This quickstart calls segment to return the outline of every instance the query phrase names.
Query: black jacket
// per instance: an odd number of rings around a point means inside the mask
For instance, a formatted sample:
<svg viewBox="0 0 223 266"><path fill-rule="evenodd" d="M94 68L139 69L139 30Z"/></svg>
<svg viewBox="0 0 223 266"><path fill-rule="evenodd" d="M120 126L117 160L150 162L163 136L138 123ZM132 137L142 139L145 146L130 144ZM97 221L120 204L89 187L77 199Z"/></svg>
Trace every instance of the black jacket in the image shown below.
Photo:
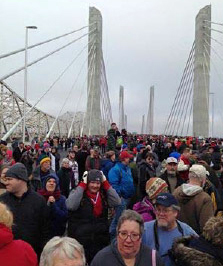
<svg viewBox="0 0 223 266"><path fill-rule="evenodd" d="M6 204L13 213L14 221L12 229L15 239L20 239L25 241L29 243L33 248L38 255L40 255L43 248L49 239L50 228L49 209L46 203L44 198L32 190L30 189L20 198L15 197L12 193L7 192L0 196L0 201Z"/></svg>
<svg viewBox="0 0 223 266"><path fill-rule="evenodd" d="M67 198L68 198L70 190L70 184L71 180L70 179L72 174L72 170L71 168L67 168L61 167L57 174L57 175L59 178L59 182L61 194L65 196Z"/></svg>
<svg viewBox="0 0 223 266"><path fill-rule="evenodd" d="M166 171L159 177L162 179L167 183L169 192L172 193L170 185L167 175L167 171ZM186 182L181 178L179 174L178 173L176 174L177 182L175 188L175 189L180 186L184 183Z"/></svg>
<svg viewBox="0 0 223 266"><path fill-rule="evenodd" d="M27 151L26 150L25 148L21 151L19 147L16 147L14 151L13 152L13 158L14 158L16 162L20 162L21 158L23 153Z"/></svg>
<svg viewBox="0 0 223 266"><path fill-rule="evenodd" d="M108 206L106 198L102 196L103 211L101 217L95 217L93 214L93 206L91 200L86 196L85 191L83 197L80 203L80 207L75 211L69 211L68 218L68 236L74 238L80 242L84 246L85 252L86 257L88 262L90 262L98 251L105 247L109 242L109 233L108 228L109 230L108 221Z"/></svg>

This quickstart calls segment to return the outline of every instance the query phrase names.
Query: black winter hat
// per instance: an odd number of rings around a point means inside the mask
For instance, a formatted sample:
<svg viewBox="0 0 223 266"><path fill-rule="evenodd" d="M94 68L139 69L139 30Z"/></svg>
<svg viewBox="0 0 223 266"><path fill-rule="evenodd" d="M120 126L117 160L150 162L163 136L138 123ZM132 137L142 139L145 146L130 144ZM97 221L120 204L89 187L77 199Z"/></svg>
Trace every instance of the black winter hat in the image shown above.
<svg viewBox="0 0 223 266"><path fill-rule="evenodd" d="M87 180L88 183L93 181L97 181L102 182L102 172L98 170L94 169L92 171L91 169L88 173Z"/></svg>
<svg viewBox="0 0 223 266"><path fill-rule="evenodd" d="M8 177L10 177L20 179L26 182L28 182L29 181L26 167L25 168L24 164L20 163L17 163L15 164L9 168L10 169L6 172L5 176Z"/></svg>

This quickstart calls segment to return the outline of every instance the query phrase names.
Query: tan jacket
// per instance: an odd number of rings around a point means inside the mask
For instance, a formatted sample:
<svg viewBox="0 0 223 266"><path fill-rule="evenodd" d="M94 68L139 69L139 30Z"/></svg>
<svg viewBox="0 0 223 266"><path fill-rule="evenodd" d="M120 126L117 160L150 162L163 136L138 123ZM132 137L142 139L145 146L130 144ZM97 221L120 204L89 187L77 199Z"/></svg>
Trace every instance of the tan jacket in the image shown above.
<svg viewBox="0 0 223 266"><path fill-rule="evenodd" d="M184 184L174 190L173 194L176 198L178 201L181 208L178 219L183 222L187 223L190 226L199 234L201 234L204 226L207 221L210 217L214 216L214 210L212 201L210 196L205 192L203 190L201 187L188 184Z"/></svg>

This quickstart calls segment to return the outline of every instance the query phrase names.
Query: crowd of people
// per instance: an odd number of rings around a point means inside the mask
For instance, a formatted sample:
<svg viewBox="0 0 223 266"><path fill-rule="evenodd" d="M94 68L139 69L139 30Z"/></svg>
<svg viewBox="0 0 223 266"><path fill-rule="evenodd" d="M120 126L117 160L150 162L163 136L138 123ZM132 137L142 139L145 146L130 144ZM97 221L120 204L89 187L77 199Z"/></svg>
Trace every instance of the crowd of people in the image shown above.
<svg viewBox="0 0 223 266"><path fill-rule="evenodd" d="M43 141L34 140L28 145L14 139L11 146L1 140L0 150L0 264L6 266L60 266L64 265L75 266L100 266L104 265L131 266L156 266L188 266L192 265L219 266L223 265L223 139L200 138L188 137L184 138L164 136L136 135L128 134L124 128L120 131L113 122L106 136L87 136L71 138L60 138L56 137Z"/></svg>

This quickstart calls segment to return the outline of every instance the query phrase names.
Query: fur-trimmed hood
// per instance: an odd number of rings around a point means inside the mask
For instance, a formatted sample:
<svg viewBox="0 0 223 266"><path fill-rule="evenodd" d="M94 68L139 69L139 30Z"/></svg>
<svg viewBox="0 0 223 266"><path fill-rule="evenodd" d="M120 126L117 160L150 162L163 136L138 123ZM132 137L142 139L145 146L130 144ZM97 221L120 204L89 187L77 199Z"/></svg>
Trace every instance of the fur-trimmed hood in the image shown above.
<svg viewBox="0 0 223 266"><path fill-rule="evenodd" d="M196 238L193 236L189 236L191 237L184 237L176 240L173 246L172 252L174 256L176 265L179 266L223 266L223 248L213 246L210 242L206 241L203 237Z"/></svg>

